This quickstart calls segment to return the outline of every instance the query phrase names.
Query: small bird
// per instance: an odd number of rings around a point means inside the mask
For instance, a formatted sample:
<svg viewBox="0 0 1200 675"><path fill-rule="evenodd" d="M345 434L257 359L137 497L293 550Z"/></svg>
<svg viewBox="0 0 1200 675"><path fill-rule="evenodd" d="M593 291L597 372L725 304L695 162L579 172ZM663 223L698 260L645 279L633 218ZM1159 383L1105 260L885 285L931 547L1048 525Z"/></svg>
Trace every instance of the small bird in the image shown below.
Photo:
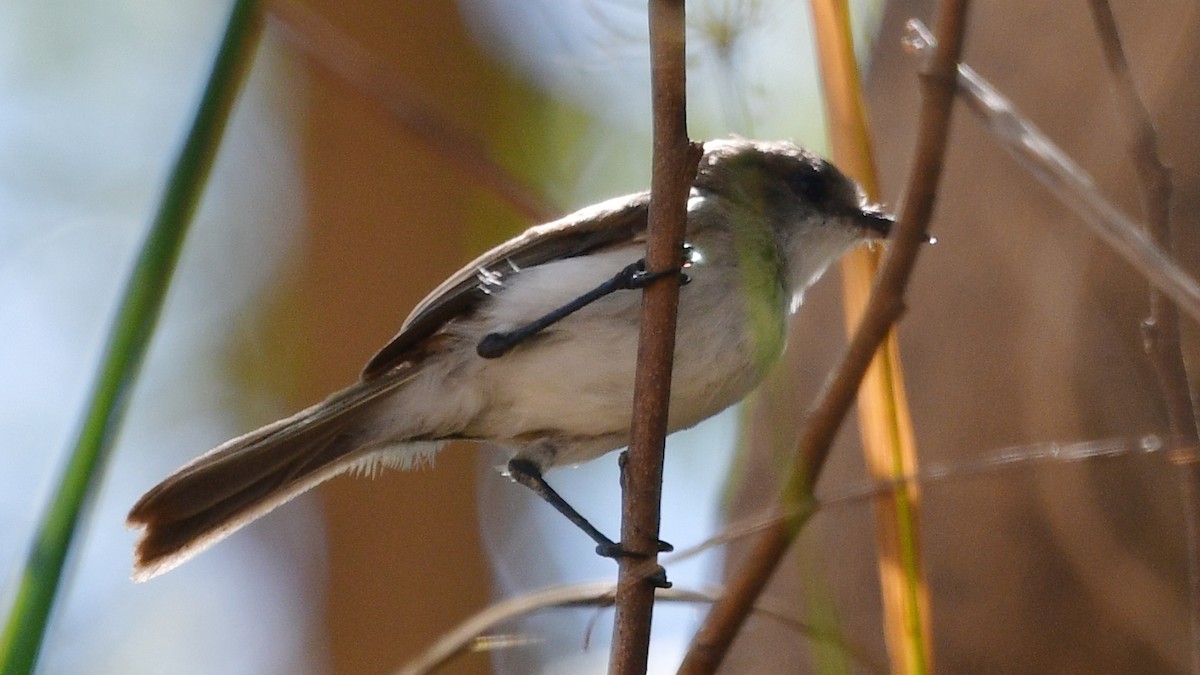
<svg viewBox="0 0 1200 675"><path fill-rule="evenodd" d="M681 280L668 431L689 428L744 398L762 379L784 350L788 322L805 290L844 252L863 242L887 237L893 218L867 201L861 189L829 162L794 144L733 138L707 142L687 202L686 247L677 270L646 271L644 263L649 192L614 198L529 230L487 252L447 279L416 306L395 337L367 363L358 381L310 408L227 442L186 464L144 495L128 513L128 526L143 529L135 550L134 579L144 581L173 568L252 521L329 478L350 471L372 472L381 466L405 469L426 462L450 439L497 444L509 451L508 475L549 502L593 538L601 555L618 556L626 552L597 530L548 485L542 474L552 468L582 463L629 444L641 297L635 290L666 274Z"/></svg>

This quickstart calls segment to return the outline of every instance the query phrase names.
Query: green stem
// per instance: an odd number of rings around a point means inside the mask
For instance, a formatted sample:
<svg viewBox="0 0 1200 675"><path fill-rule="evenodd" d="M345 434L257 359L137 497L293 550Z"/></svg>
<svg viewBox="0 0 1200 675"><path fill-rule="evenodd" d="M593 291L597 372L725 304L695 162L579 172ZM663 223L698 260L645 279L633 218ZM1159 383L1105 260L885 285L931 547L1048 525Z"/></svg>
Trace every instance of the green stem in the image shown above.
<svg viewBox="0 0 1200 675"><path fill-rule="evenodd" d="M84 422L55 495L37 533L20 578L15 600L0 640L0 675L24 675L32 671L37 661L70 546L80 520L81 513L104 468L160 312L189 223L197 205L218 148L219 141L244 74L251 59L261 23L255 0L235 0L213 67L190 130L172 170L152 226L129 279L105 349Z"/></svg>

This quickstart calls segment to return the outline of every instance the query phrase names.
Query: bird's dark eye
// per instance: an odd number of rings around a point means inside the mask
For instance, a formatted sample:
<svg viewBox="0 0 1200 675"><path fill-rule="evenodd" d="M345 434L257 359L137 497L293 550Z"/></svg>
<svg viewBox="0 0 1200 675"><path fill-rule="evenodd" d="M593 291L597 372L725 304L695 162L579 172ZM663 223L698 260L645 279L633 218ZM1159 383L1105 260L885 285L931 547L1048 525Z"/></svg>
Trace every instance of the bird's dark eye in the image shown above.
<svg viewBox="0 0 1200 675"><path fill-rule="evenodd" d="M788 184L795 195L805 201L815 204L822 204L827 201L829 189L829 182L825 174L816 167L809 165L805 165L789 175Z"/></svg>

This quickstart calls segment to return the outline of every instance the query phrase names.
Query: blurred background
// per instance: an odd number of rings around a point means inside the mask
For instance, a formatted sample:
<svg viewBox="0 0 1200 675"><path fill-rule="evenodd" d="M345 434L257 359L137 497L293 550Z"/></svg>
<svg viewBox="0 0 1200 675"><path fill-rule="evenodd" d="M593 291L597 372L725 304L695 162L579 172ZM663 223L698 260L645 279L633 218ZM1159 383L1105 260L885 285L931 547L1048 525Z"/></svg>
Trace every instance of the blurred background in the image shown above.
<svg viewBox="0 0 1200 675"><path fill-rule="evenodd" d="M631 0L400 2L310 0L270 4L261 44L215 166L101 493L96 498L40 663L45 673L390 673L458 622L497 599L552 584L614 578L615 568L560 517L499 475L500 451L451 445L429 470L333 480L160 579L136 585L128 580L133 535L122 523L137 496L183 462L226 439L301 408L348 384L427 291L478 253L535 222L649 184L650 133L644 4ZM922 465L945 475L924 485L923 537L933 605L934 658L943 672L1185 672L1190 668L1185 513L1178 470L1159 449L1167 423L1138 329L1148 307L1146 284L1020 168L959 108L933 230L940 242L922 253L900 337ZM194 108L228 11L227 2L14 2L0 5L0 357L0 570L12 580L64 461L117 299ZM683 549L769 506L803 413L844 343L838 283L832 277L805 296L786 363L748 403L669 440L662 536ZM837 633L850 649L807 639L792 627L755 619L736 643L727 672L868 672L886 670L870 502L846 498L866 485L855 425L847 422L819 488L830 504L813 520L767 594L793 617ZM965 58L1084 166L1127 212L1140 214L1127 145L1086 5L1011 0L973 6ZM791 139L824 151L824 123L806 4L765 0L696 0L689 4L689 125L693 139L729 135ZM1200 273L1198 130L1200 31L1193 2L1113 0L1116 16L1174 176L1178 256L1193 274ZM932 2L853 4L885 201L896 206L909 164L918 99L914 60L899 48L905 18L932 19ZM506 627L515 648L461 657L448 672L604 672L612 611L560 608ZM619 498L615 455L549 477L602 531L618 531ZM672 673L704 608L657 609L652 670ZM740 542L668 569L683 588L718 584L748 546ZM1200 359L1195 325L1184 321L1190 362ZM502 198L489 184L520 184L523 199Z"/></svg>

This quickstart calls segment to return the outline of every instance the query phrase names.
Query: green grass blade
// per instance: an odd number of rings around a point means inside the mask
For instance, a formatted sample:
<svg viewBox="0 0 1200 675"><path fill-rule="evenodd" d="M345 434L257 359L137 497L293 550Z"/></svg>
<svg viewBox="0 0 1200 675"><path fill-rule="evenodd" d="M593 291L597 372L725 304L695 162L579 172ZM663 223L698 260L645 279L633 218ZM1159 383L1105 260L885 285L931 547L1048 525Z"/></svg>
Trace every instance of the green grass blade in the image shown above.
<svg viewBox="0 0 1200 675"><path fill-rule="evenodd" d="M0 643L0 675L24 675L34 670L68 553L84 505L106 463L159 314L190 221L199 200L244 73L252 57L260 25L255 0L236 0L192 126L175 162L151 228L130 277L107 342L86 415L61 481L33 542Z"/></svg>

